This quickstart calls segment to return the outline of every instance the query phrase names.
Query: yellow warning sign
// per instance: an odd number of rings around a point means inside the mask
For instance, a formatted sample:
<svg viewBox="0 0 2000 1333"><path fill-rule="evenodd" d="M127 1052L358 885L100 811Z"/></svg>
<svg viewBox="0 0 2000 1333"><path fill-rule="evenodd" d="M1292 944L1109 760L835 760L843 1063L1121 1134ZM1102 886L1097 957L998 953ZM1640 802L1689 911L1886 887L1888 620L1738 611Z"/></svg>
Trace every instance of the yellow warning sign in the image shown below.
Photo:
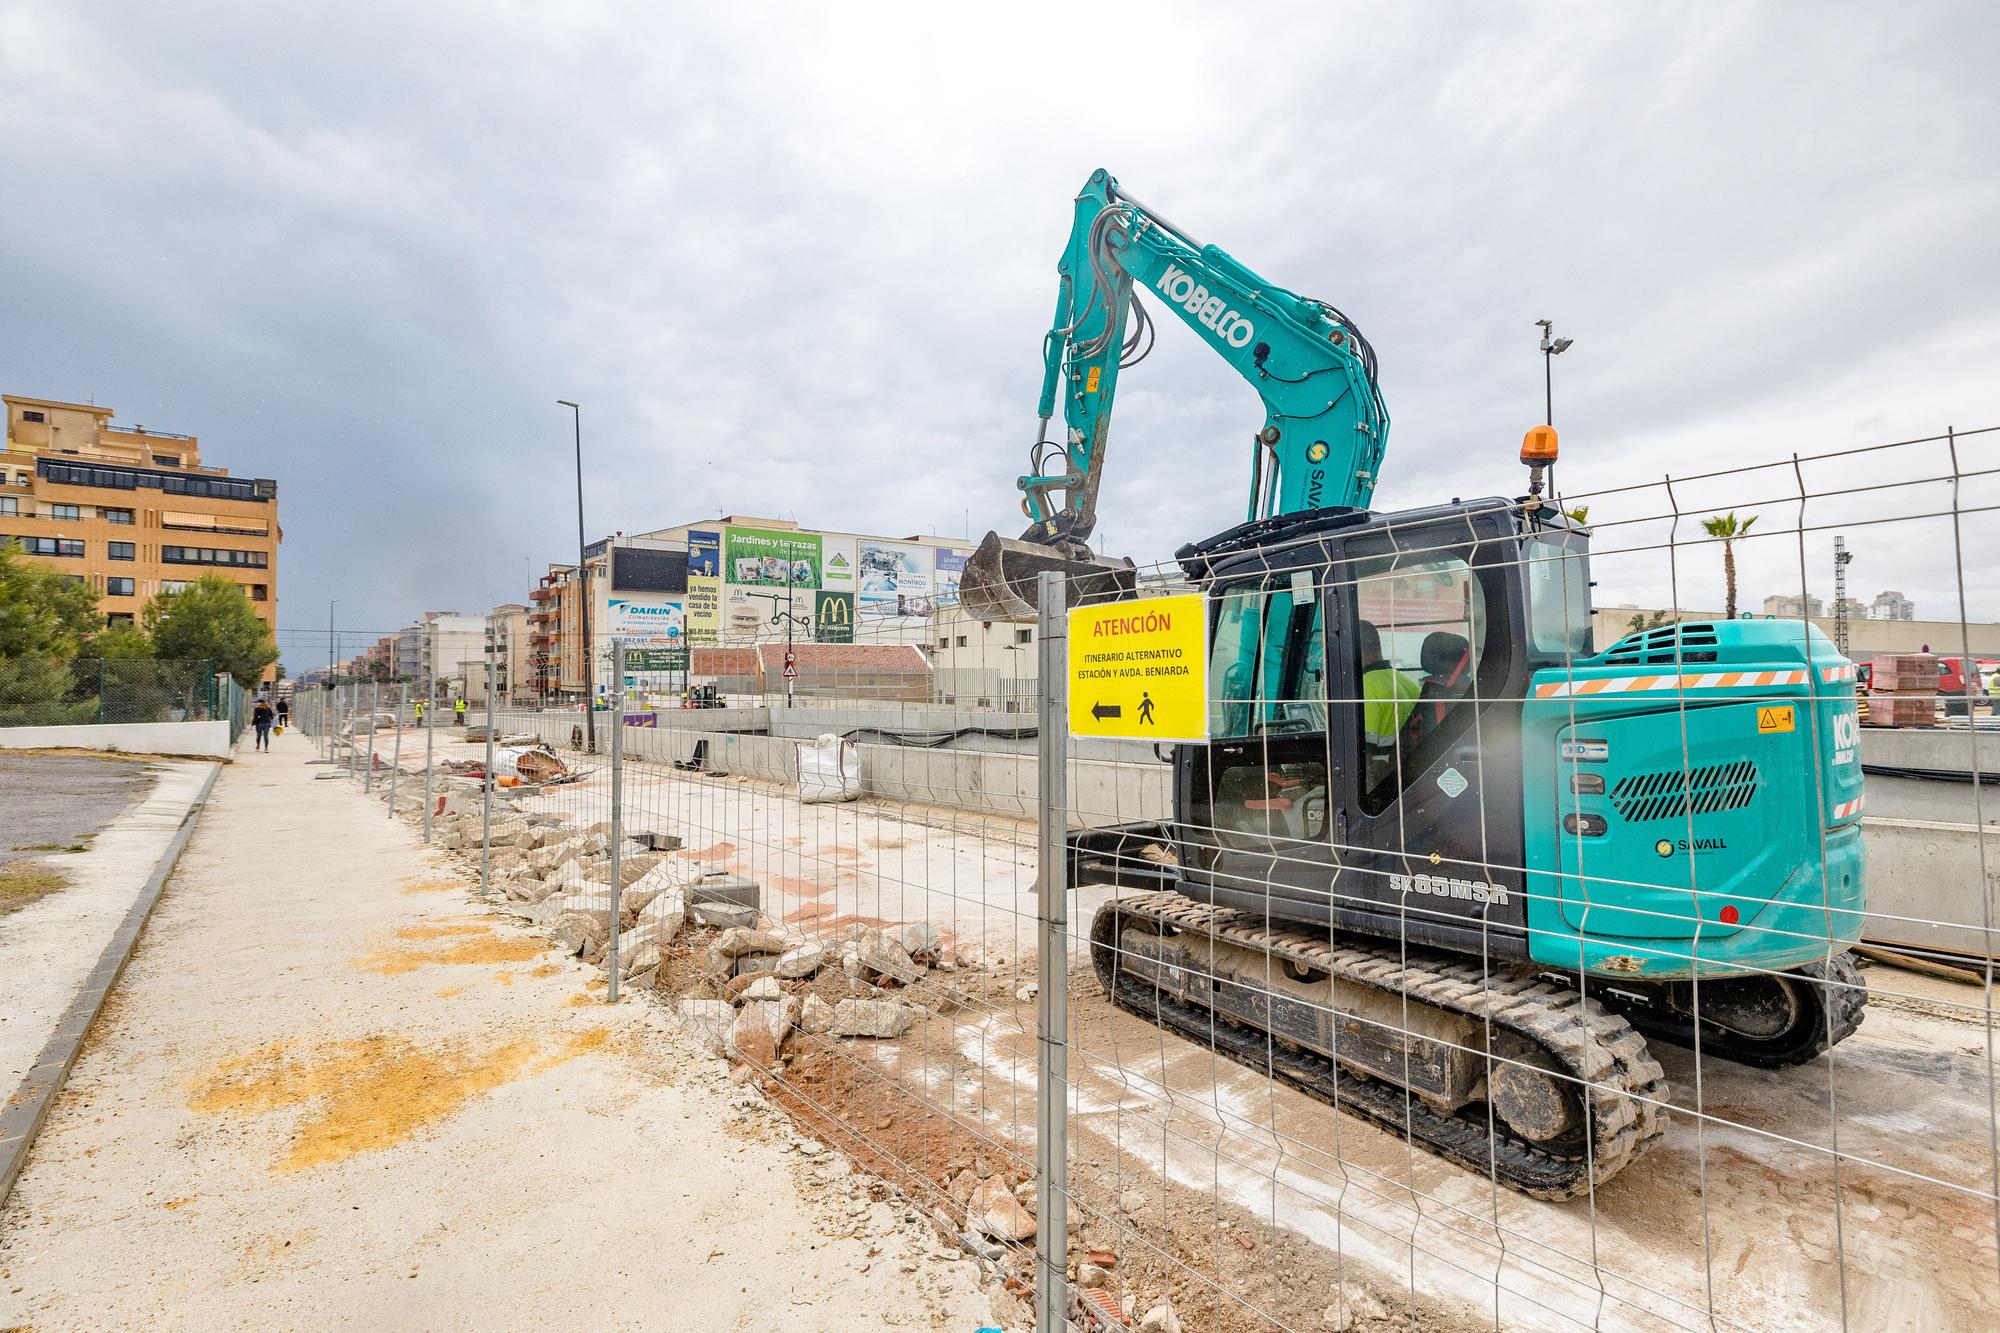
<svg viewBox="0 0 2000 1333"><path fill-rule="evenodd" d="M1766 734L1794 732L1795 727L1793 706L1763 706L1758 709L1757 726L1760 733Z"/></svg>
<svg viewBox="0 0 2000 1333"><path fill-rule="evenodd" d="M1068 707L1071 733L1078 736L1111 737L1163 741L1204 741L1208 735L1207 680L1207 610L1201 594L1186 594L1078 608L1068 611Z"/></svg>

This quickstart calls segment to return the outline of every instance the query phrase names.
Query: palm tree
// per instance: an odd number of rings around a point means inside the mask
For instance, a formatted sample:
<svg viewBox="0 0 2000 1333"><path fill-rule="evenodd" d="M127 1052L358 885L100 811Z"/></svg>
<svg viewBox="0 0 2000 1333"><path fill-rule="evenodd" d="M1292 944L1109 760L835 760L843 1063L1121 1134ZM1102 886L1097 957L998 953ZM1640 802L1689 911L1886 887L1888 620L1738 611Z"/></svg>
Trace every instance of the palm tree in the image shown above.
<svg viewBox="0 0 2000 1333"><path fill-rule="evenodd" d="M1737 614L1737 580L1732 541L1746 535L1757 516L1747 516L1739 521L1733 510L1727 514L1711 517L1703 521L1703 529L1712 538L1721 540L1726 590L1726 618L1733 620Z"/></svg>

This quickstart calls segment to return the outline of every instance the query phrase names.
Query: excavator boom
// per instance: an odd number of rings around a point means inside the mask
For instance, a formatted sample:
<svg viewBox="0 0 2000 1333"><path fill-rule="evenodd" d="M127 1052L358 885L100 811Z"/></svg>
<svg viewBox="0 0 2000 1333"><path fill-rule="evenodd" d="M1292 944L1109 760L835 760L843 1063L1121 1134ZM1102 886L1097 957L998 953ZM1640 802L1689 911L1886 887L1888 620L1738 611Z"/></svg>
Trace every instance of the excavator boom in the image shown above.
<svg viewBox="0 0 2000 1333"><path fill-rule="evenodd" d="M1137 585L1132 563L1094 558L1089 548L1119 372L1141 361L1152 347L1153 327L1140 288L1174 314L1257 389L1266 417L1253 439L1246 520L1324 508L1367 507L1373 492L1389 426L1371 348L1353 322L1332 305L1274 285L1214 245L1204 245L1119 189L1116 179L1099 169L1077 196L1071 233L1060 261L1055 317L1044 341L1044 374L1030 472L1017 480L1030 526L1016 541L990 533L967 566L960 596L969 610L997 620L1033 618L1035 574L1054 568L1070 578L1072 599L1130 596ZM1060 395L1064 439L1048 436Z"/></svg>

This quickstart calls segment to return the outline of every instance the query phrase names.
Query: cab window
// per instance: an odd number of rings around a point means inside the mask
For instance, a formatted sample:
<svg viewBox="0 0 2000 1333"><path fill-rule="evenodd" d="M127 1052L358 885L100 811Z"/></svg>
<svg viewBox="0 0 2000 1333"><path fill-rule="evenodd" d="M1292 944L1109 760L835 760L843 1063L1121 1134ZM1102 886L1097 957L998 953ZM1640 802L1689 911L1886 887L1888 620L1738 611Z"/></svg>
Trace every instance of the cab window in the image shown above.
<svg viewBox="0 0 2000 1333"><path fill-rule="evenodd" d="M1361 807L1369 814L1380 814L1469 724L1487 630L1485 600L1480 580L1464 560L1452 554L1405 553L1360 560L1353 566L1356 627L1353 658L1357 695L1350 704L1356 711Z"/></svg>
<svg viewBox="0 0 2000 1333"><path fill-rule="evenodd" d="M1218 738L1323 732L1327 723L1325 652L1316 579L1310 570L1299 570L1224 591L1210 644L1211 735Z"/></svg>

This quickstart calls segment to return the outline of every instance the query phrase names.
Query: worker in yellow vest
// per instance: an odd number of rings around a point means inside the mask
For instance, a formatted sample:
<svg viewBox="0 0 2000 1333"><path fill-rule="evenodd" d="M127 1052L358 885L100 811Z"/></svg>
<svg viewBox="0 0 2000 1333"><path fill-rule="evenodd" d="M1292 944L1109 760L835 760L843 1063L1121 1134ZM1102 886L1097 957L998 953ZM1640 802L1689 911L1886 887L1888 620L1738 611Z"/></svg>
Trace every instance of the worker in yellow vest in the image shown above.
<svg viewBox="0 0 2000 1333"><path fill-rule="evenodd" d="M427 705L425 700L419 699L414 703L415 724L419 727L423 727Z"/></svg>
<svg viewBox="0 0 2000 1333"><path fill-rule="evenodd" d="M456 726L464 726L466 719L466 701L460 697L456 699L454 709Z"/></svg>

